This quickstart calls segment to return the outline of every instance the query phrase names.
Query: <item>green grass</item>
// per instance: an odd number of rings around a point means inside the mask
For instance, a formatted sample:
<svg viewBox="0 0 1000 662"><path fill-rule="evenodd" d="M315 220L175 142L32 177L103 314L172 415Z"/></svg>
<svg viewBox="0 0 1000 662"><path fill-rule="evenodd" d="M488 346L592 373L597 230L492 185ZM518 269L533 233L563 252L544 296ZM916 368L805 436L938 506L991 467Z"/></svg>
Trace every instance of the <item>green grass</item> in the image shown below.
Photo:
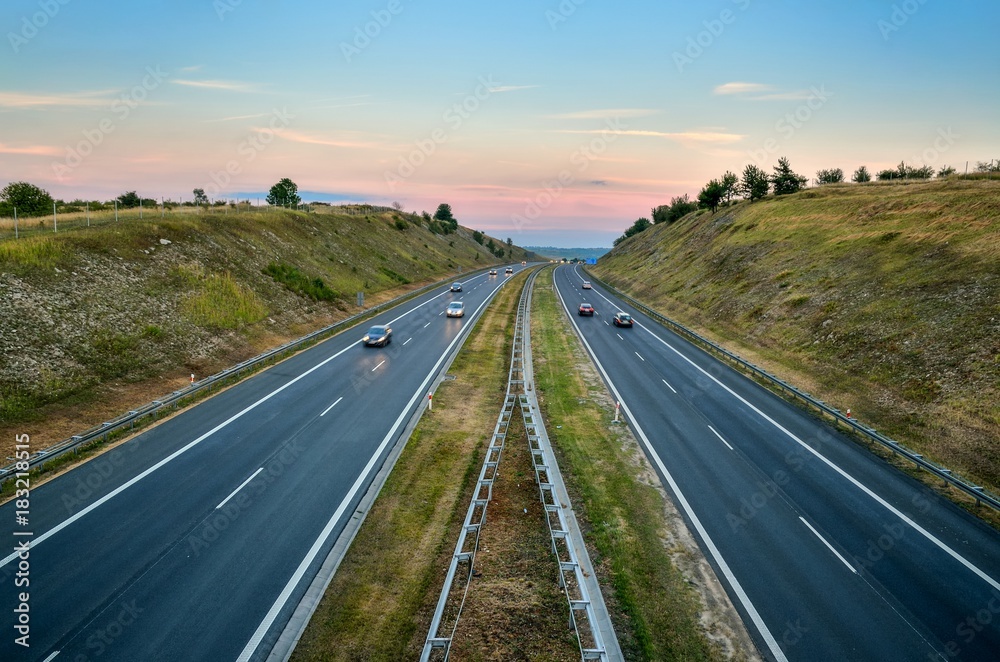
<svg viewBox="0 0 1000 662"><path fill-rule="evenodd" d="M287 264L271 262L263 271L272 277L275 281L283 284L292 291L307 297L315 301L332 301L341 297L338 293L327 287L321 278L309 278L301 273L297 268Z"/></svg>
<svg viewBox="0 0 1000 662"><path fill-rule="evenodd" d="M613 599L624 618L615 623L626 659L649 660L715 660L719 653L707 640L699 623L699 607L696 595L673 564L663 542L666 523L662 493L638 479L637 445L625 451L620 432L611 424L612 412L595 397L595 392L604 388L595 374L589 383L581 375L580 364L589 362L555 298L552 288L551 269L539 276L533 300L532 335L535 376L547 428L559 457L559 467L573 493L577 514L584 513L588 528L585 534L599 552L594 565L603 568L613 588Z"/></svg>
<svg viewBox="0 0 1000 662"><path fill-rule="evenodd" d="M254 292L250 291L230 274L211 274L200 283L199 291L188 298L183 305L183 311L195 324L216 329L233 329L252 324L266 317L267 309Z"/></svg>
<svg viewBox="0 0 1000 662"><path fill-rule="evenodd" d="M791 195L691 215L670 226L657 225L625 242L603 258L593 272L667 315L714 337L841 409L851 408L860 419L995 492L1000 488L1000 426L995 403L1000 400L1000 355L996 343L996 320L1000 313L1000 181L951 179L941 181L862 185L830 185Z"/></svg>

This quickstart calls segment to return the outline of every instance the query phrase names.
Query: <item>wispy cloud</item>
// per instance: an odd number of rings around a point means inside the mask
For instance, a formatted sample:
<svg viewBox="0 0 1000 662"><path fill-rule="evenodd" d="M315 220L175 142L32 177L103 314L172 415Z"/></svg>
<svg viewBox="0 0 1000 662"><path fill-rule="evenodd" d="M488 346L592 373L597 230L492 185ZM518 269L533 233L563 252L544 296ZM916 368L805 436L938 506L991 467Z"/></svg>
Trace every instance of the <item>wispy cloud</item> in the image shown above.
<svg viewBox="0 0 1000 662"><path fill-rule="evenodd" d="M111 103L114 92L109 90L89 91L66 94L43 94L16 92L0 92L0 108L59 108L104 107Z"/></svg>
<svg viewBox="0 0 1000 662"><path fill-rule="evenodd" d="M623 130L615 131L615 135L647 137L657 137L671 139L681 142L688 142L726 144L737 142L743 139L745 135L716 131L665 132L648 130ZM559 133L586 134L605 134L607 129L595 129L593 130L563 130Z"/></svg>
<svg viewBox="0 0 1000 662"><path fill-rule="evenodd" d="M621 109L586 110L547 116L551 119L604 119L616 117L638 117L649 116L661 112L655 109L629 108Z"/></svg>
<svg viewBox="0 0 1000 662"><path fill-rule="evenodd" d="M264 113L260 113L234 116L219 118L217 119L205 120L206 123L225 122L249 119L253 119L273 115L273 112L268 112Z"/></svg>
<svg viewBox="0 0 1000 662"><path fill-rule="evenodd" d="M717 95L741 95L765 92L774 88L770 85L758 83L740 82L731 82L717 86L712 92Z"/></svg>
<svg viewBox="0 0 1000 662"><path fill-rule="evenodd" d="M252 92L256 91L255 86L251 84L233 81L215 80L202 80L174 79L170 81L175 84L199 88L239 92Z"/></svg>
<svg viewBox="0 0 1000 662"><path fill-rule="evenodd" d="M193 72L201 70L203 67L202 63L197 65L194 65L180 68L180 71L185 72Z"/></svg>
<svg viewBox="0 0 1000 662"><path fill-rule="evenodd" d="M291 142L332 147L360 149L396 149L378 141L350 139L334 138L313 135L288 129L286 128L277 133L279 136Z"/></svg>
<svg viewBox="0 0 1000 662"><path fill-rule="evenodd" d="M0 143L0 153L5 154L31 155L42 156L57 156L62 154L61 150L56 147L40 145L34 145L17 147Z"/></svg>
<svg viewBox="0 0 1000 662"><path fill-rule="evenodd" d="M488 88L489 93L501 93L536 88L540 87L540 85L522 85L518 86L510 85L502 85L494 87Z"/></svg>

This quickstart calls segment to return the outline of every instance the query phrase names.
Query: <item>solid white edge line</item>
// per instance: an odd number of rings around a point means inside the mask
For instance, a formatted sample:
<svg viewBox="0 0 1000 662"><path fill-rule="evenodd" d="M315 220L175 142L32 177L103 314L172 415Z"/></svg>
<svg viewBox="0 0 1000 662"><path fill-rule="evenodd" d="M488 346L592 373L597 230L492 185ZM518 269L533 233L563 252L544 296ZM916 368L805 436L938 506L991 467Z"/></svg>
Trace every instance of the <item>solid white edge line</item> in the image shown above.
<svg viewBox="0 0 1000 662"><path fill-rule="evenodd" d="M472 327L467 325L462 327L462 331L452 340L416 391L378 447L333 515L329 520L265 616L237 659L237 662L247 662L251 658L306 571L320 551L346 509L374 467L388 443L393 438L415 402L424 397L425 389L455 345ZM478 313L507 281L503 281L477 308L474 314Z"/></svg>
<svg viewBox="0 0 1000 662"><path fill-rule="evenodd" d="M259 474L263 471L264 467L261 467L256 471L227 496L220 504L216 506L216 510L220 509L234 496L244 487L250 482Z"/></svg>
<svg viewBox="0 0 1000 662"><path fill-rule="evenodd" d="M812 532L840 561L844 563L852 573L857 574L857 572L845 558L803 517L799 515L799 518Z"/></svg>
<svg viewBox="0 0 1000 662"><path fill-rule="evenodd" d="M660 379L672 392L676 394L677 392L675 388L669 383L664 379Z"/></svg>
<svg viewBox="0 0 1000 662"><path fill-rule="evenodd" d="M328 407L320 414L321 417L325 415L327 413L335 406L341 401L343 400L343 396L341 396Z"/></svg>
<svg viewBox="0 0 1000 662"><path fill-rule="evenodd" d="M710 424L708 427L730 450L734 450L733 446L730 445L722 435L717 432Z"/></svg>
<svg viewBox="0 0 1000 662"><path fill-rule="evenodd" d="M810 446L797 436L720 381L678 350L647 328L639 326L687 362L784 434L878 503L902 520L927 539L998 591L1000 591L1000 583L973 564L932 534L825 456Z"/></svg>
<svg viewBox="0 0 1000 662"><path fill-rule="evenodd" d="M724 576L736 594L737 598L747 612L772 654L778 662L787 662L787 658L740 584L684 495L626 404L622 402L622 397L583 335L572 316L569 316L578 335L590 354L616 399L629 417L633 427L668 483L675 496L700 536ZM557 286L556 290L565 309L566 305Z"/></svg>
<svg viewBox="0 0 1000 662"><path fill-rule="evenodd" d="M90 505L31 541L32 547L34 547L91 512L181 455L263 403L356 346L360 340L349 344L344 348L258 400L232 416L202 435L99 499ZM440 294L410 309L390 322L391 324L431 302L444 294ZM16 552L0 560L0 568L17 558Z"/></svg>

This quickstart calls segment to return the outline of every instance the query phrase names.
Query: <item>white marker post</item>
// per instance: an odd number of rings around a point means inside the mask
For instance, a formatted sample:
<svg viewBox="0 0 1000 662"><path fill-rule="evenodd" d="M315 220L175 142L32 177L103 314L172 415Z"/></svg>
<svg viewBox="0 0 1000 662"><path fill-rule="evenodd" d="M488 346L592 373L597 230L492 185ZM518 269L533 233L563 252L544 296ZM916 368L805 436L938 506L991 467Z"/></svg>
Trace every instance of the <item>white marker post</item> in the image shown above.
<svg viewBox="0 0 1000 662"><path fill-rule="evenodd" d="M614 423L619 423L619 419L620 401L616 403L615 408Z"/></svg>
<svg viewBox="0 0 1000 662"><path fill-rule="evenodd" d="M428 410L432 410L432 402L433 394L429 392L427 396L428 400Z"/></svg>

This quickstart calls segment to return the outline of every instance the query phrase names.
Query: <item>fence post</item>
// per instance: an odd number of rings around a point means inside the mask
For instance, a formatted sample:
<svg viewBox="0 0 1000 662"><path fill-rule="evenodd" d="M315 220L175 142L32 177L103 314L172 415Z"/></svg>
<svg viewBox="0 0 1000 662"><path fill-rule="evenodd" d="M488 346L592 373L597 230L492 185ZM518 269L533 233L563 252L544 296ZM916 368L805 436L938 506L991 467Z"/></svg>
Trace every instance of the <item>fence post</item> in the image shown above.
<svg viewBox="0 0 1000 662"><path fill-rule="evenodd" d="M56 203L57 202L53 201L53 214L54 228L54 232L57 232L57 220Z"/></svg>
<svg viewBox="0 0 1000 662"><path fill-rule="evenodd" d="M114 202L115 206L115 222L117 223L119 219L118 218L118 211L117 198Z"/></svg>
<svg viewBox="0 0 1000 662"><path fill-rule="evenodd" d="M16 207L14 207L14 215L15 235L15 239L19 238L18 224L17 213Z"/></svg>
<svg viewBox="0 0 1000 662"><path fill-rule="evenodd" d="M90 217L89 200L86 204L87 220L87 227L90 227Z"/></svg>

